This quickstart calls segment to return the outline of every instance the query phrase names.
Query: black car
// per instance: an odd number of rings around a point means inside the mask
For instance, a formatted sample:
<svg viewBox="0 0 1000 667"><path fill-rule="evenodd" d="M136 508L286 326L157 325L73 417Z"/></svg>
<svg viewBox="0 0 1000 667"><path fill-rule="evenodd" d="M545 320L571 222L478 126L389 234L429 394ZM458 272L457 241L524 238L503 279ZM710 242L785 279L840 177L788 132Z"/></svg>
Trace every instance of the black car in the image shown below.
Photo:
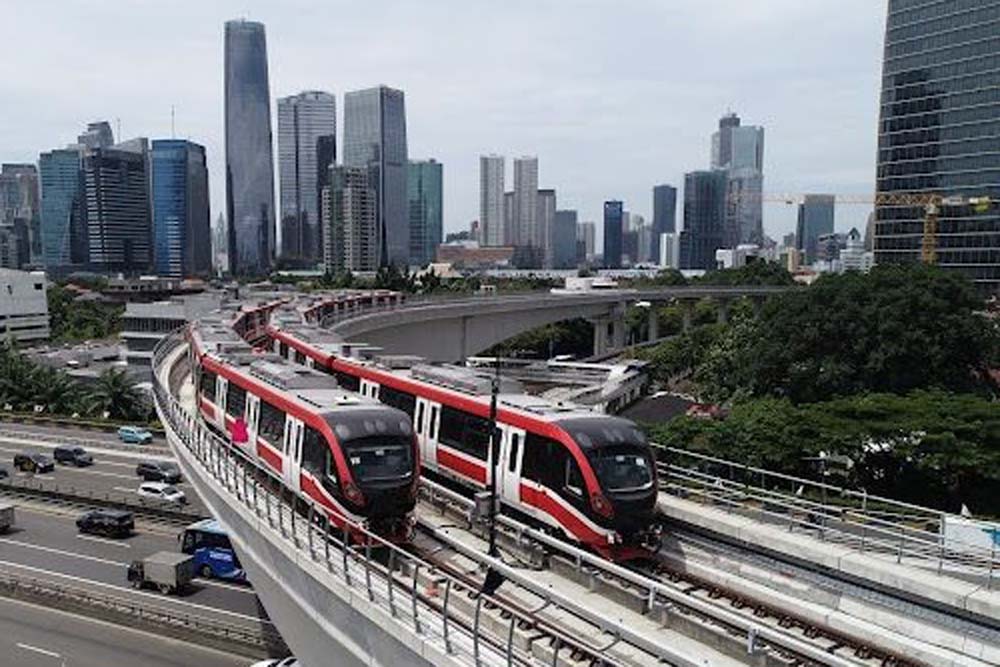
<svg viewBox="0 0 1000 667"><path fill-rule="evenodd" d="M175 484L181 482L181 475L177 466L172 463L157 461L142 461L137 465L136 472L137 476L141 477L145 481L149 481L164 482L170 484Z"/></svg>
<svg viewBox="0 0 1000 667"><path fill-rule="evenodd" d="M77 519L76 524L81 533L97 534L112 537L128 537L134 529L134 518L131 512L109 509L97 509L85 513Z"/></svg>
<svg viewBox="0 0 1000 667"><path fill-rule="evenodd" d="M57 463L74 465L78 467L88 466L93 464L93 457L81 447L77 446L59 446L54 449L53 453L53 457Z"/></svg>
<svg viewBox="0 0 1000 667"><path fill-rule="evenodd" d="M23 472L28 472L39 473L50 472L54 470L54 462L48 456L38 453L27 452L14 455L13 464L15 468Z"/></svg>

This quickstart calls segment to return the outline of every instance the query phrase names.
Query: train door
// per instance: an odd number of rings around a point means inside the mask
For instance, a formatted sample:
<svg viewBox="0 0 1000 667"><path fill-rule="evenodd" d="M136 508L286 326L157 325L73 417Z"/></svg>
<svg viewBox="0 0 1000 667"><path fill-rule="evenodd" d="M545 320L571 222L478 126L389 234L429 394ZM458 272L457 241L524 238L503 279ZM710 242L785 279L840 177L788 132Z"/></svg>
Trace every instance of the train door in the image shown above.
<svg viewBox="0 0 1000 667"><path fill-rule="evenodd" d="M413 421L420 446L421 463L432 469L437 469L437 423L440 410L439 405L421 397L417 397Z"/></svg>
<svg viewBox="0 0 1000 667"><path fill-rule="evenodd" d="M225 419L228 390L228 380L221 375L217 375L216 405L217 407L216 416L217 427L225 433L227 426Z"/></svg>
<svg viewBox="0 0 1000 667"><path fill-rule="evenodd" d="M305 361L305 363L306 367L310 368L314 368L315 366L315 361L312 357L307 355Z"/></svg>
<svg viewBox="0 0 1000 667"><path fill-rule="evenodd" d="M520 504L520 485L526 432L522 429L507 425L501 425L500 465L492 468L498 471L497 487L503 501L513 504Z"/></svg>
<svg viewBox="0 0 1000 667"><path fill-rule="evenodd" d="M259 428L260 400L256 395L247 393L246 422L248 437L246 445L246 450L252 457L256 458L256 445Z"/></svg>
<svg viewBox="0 0 1000 667"><path fill-rule="evenodd" d="M304 431L304 425L302 421L287 414L285 422L284 443L283 451L284 457L282 469L282 474L285 484L295 492L299 492L301 454Z"/></svg>
<svg viewBox="0 0 1000 667"><path fill-rule="evenodd" d="M372 398L377 400L379 397L379 391L380 385L377 383L366 379L362 379L360 385L360 393L364 396Z"/></svg>

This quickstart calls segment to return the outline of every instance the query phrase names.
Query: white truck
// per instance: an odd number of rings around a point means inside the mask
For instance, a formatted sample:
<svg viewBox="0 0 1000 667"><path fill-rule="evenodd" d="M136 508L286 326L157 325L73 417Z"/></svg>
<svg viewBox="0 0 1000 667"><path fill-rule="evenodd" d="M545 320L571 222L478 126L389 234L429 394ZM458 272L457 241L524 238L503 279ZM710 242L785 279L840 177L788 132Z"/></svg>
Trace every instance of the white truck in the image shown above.
<svg viewBox="0 0 1000 667"><path fill-rule="evenodd" d="M137 589L146 586L156 587L162 594L178 593L183 591L194 577L194 561L192 556L181 553L166 551L162 551L153 554L143 559L134 561L128 566L127 579Z"/></svg>

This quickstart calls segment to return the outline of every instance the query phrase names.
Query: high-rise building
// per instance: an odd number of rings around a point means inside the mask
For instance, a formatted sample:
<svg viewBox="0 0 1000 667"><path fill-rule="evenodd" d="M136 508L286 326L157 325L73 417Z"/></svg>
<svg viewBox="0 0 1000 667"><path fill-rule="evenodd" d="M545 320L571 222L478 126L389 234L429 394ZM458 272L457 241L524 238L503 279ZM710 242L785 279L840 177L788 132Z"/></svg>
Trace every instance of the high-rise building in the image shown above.
<svg viewBox="0 0 1000 667"><path fill-rule="evenodd" d="M514 159L513 222L513 238L507 241L508 245L542 247L537 221L538 209L538 157L522 157Z"/></svg>
<svg viewBox="0 0 1000 667"><path fill-rule="evenodd" d="M712 169L728 171L726 220L724 226L722 247L733 248L741 244L761 244L763 240L763 176L764 128L757 126L742 126L740 119L736 114L730 113L720 118L718 131L712 135Z"/></svg>
<svg viewBox="0 0 1000 667"><path fill-rule="evenodd" d="M623 202L618 200L604 201L603 234L604 239L603 258L603 267L615 269L622 267L623 241L624 230L623 225Z"/></svg>
<svg viewBox="0 0 1000 667"><path fill-rule="evenodd" d="M553 227L557 206L556 191L552 189L542 189L537 191L536 238L536 246L541 250L542 264L543 268L552 268L554 260Z"/></svg>
<svg viewBox="0 0 1000 667"><path fill-rule="evenodd" d="M877 193L911 193L1000 199L1000 154L996 137L1000 103L995 91L1000 45L993 22L1000 11L998 0L945 0L921 4L909 0L889 0L884 52L878 144ZM944 268L961 272L985 290L1000 292L1000 207L978 208L970 206L943 206L937 227L936 262ZM924 206L880 205L876 212L874 247L876 264L894 264L921 261L924 225Z"/></svg>
<svg viewBox="0 0 1000 667"><path fill-rule="evenodd" d="M740 126L740 118L734 113L730 112L723 116L719 122L719 130L712 135L710 166L714 169L721 169L726 167L732 160L732 129Z"/></svg>
<svg viewBox="0 0 1000 667"><path fill-rule="evenodd" d="M151 153L154 256L154 268L158 275L176 277L205 276L212 272L212 242L210 224L209 183L205 149L201 145L185 140L153 140Z"/></svg>
<svg viewBox="0 0 1000 667"><path fill-rule="evenodd" d="M833 233L835 216L835 197L831 195L820 195L806 195L803 202L799 204L796 234L797 247L803 254L803 258L806 264L810 264L818 260L818 241L821 236Z"/></svg>
<svg viewBox="0 0 1000 667"><path fill-rule="evenodd" d="M77 143L89 149L106 148L111 148L114 144L114 138L110 124L106 121L97 121L88 123L86 131L78 136Z"/></svg>
<svg viewBox="0 0 1000 667"><path fill-rule="evenodd" d="M578 214L576 210L556 210L553 219L551 240L552 252L552 269L565 269L572 268L577 265L577 254L576 249L578 222Z"/></svg>
<svg viewBox="0 0 1000 667"><path fill-rule="evenodd" d="M410 244L409 255L411 264L422 266L434 261L437 246L441 244L443 236L443 165L434 159L420 161L410 161L408 165L408 199Z"/></svg>
<svg viewBox="0 0 1000 667"><path fill-rule="evenodd" d="M334 275L346 272L375 271L379 266L379 247L377 243L377 192L372 183L372 177L377 175L377 169L367 167L331 166L330 186L324 189L322 199L324 267L327 272Z"/></svg>
<svg viewBox="0 0 1000 667"><path fill-rule="evenodd" d="M504 186L505 157L498 155L485 155L480 157L480 229L482 230L480 244L486 246L503 246L507 241L505 234Z"/></svg>
<svg viewBox="0 0 1000 667"><path fill-rule="evenodd" d="M16 228L16 233L21 239L21 246L18 250L18 256L23 264L32 261L41 262L40 205L39 182L37 167L32 164L3 164L0 168L0 225Z"/></svg>
<svg viewBox="0 0 1000 667"><path fill-rule="evenodd" d="M41 191L41 231L42 261L47 271L54 273L66 271L72 266L85 262L87 253L86 222L83 204L83 182L81 168L82 155L80 150L69 148L40 153L39 168Z"/></svg>
<svg viewBox="0 0 1000 667"><path fill-rule="evenodd" d="M230 271L237 275L259 275L271 271L275 253L275 219L273 158L270 101L265 29L262 23L236 19L225 23L225 131L228 244Z"/></svg>
<svg viewBox="0 0 1000 667"><path fill-rule="evenodd" d="M318 91L306 91L295 95L279 98L277 102L278 126L278 157L281 216L281 255L283 259L303 265L315 264L321 254L319 228L322 186L326 185L330 165L336 163L336 97L330 93Z"/></svg>
<svg viewBox="0 0 1000 667"><path fill-rule="evenodd" d="M510 191L504 193L503 202L503 230L504 246L514 246L516 237L515 224L516 213L514 201L514 193Z"/></svg>
<svg viewBox="0 0 1000 667"><path fill-rule="evenodd" d="M579 223L577 235L578 240L583 242L584 250L584 259L587 261L593 261L596 253L596 223L591 221L585 221Z"/></svg>
<svg viewBox="0 0 1000 667"><path fill-rule="evenodd" d="M228 269L229 265L228 256L228 228L224 214L220 212L215 222L212 227L212 244L213 270L217 272L222 272Z"/></svg>
<svg viewBox="0 0 1000 667"><path fill-rule="evenodd" d="M680 235L680 265L682 269L712 270L716 267L715 254L716 250L724 247L723 243L726 212L726 194L729 174L725 170L694 171L685 175L683 220L684 228Z"/></svg>
<svg viewBox="0 0 1000 667"><path fill-rule="evenodd" d="M676 232L676 211L677 189L670 185L664 184L653 187L653 218L652 229L655 234L672 233Z"/></svg>
<svg viewBox="0 0 1000 667"><path fill-rule="evenodd" d="M91 270L103 273L137 274L150 271L151 263L151 227L149 189L148 151L116 148L100 148L88 151L84 156L82 163L87 243L87 264Z"/></svg>
<svg viewBox="0 0 1000 667"><path fill-rule="evenodd" d="M394 265L408 267L410 241L407 193L407 166L408 160L404 92L385 86L347 93L345 97L344 150L344 166L374 168L371 184L376 191L377 203L377 221L374 240L379 266Z"/></svg>

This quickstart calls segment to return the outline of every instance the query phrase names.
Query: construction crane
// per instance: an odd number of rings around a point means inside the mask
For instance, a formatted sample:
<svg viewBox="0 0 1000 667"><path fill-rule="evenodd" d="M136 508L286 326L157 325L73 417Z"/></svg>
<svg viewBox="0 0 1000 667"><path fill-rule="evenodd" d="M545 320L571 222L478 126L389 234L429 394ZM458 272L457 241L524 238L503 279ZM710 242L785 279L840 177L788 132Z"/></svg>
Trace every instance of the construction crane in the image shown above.
<svg viewBox="0 0 1000 667"><path fill-rule="evenodd" d="M833 197L836 204L881 206L920 207L924 210L923 231L921 249L922 262L929 264L937 264L937 245L938 223L943 209L968 206L973 208L975 213L985 213L998 202L986 196L969 197L958 195L946 196L933 193L877 193L871 196L861 195L820 195ZM769 193L757 194L742 192L733 196L730 201L737 203L745 203L749 201L760 201L764 203L783 203L787 205L802 204L810 194L785 194Z"/></svg>

